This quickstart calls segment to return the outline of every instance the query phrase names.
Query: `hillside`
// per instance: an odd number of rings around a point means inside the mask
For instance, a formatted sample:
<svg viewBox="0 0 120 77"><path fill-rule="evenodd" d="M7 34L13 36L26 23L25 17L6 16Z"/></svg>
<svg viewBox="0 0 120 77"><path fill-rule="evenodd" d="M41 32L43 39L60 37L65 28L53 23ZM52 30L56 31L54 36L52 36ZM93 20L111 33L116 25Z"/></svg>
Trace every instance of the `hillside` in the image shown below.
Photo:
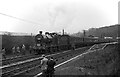
<svg viewBox="0 0 120 77"><path fill-rule="evenodd" d="M105 26L106 27L95 28L91 28L88 30L86 30L86 34L85 32L86 36L87 36L91 35L99 37L104 37L102 36L111 37L115 37L119 36L120 38L120 32L119 28L120 30L120 25L118 23L117 25ZM74 34L73 35L73 36L77 36L82 37L83 35L84 34L79 32Z"/></svg>

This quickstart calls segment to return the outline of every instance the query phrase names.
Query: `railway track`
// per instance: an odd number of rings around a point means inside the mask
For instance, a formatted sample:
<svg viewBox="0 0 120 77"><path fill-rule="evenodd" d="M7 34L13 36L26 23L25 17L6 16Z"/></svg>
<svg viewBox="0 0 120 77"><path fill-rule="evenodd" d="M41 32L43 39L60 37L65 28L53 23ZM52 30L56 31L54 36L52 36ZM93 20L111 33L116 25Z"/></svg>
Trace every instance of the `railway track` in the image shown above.
<svg viewBox="0 0 120 77"><path fill-rule="evenodd" d="M69 59L59 63L55 66L55 68L60 66L72 60L73 59L78 58L76 57L81 56L87 54L88 54L92 52L101 51L99 52L104 51L105 48L111 44L113 45L117 43L118 42L114 42L112 43L105 43L97 45L98 44L91 46L93 47L89 48L88 52L84 52L79 55L78 53L75 57L71 58L69 58ZM38 77L43 73L41 72L37 73L39 74L34 75L34 77ZM92 67L87 67L91 69L91 68L94 69ZM83 68L81 67L79 68L83 70ZM64 58L65 57L66 57L65 55ZM68 57L69 56L67 56L67 57ZM83 56L83 57L84 57L85 56ZM65 59L66 59L67 58L65 58ZM86 67L85 66L85 68L86 68ZM88 73L89 73L89 72L88 71Z"/></svg>
<svg viewBox="0 0 120 77"><path fill-rule="evenodd" d="M0 60L0 62L2 65L3 66L13 63L19 62L20 61L27 60L33 58L39 57L40 56L30 55L24 55L26 56L21 56L8 58L6 59Z"/></svg>
<svg viewBox="0 0 120 77"><path fill-rule="evenodd" d="M14 61L13 63L9 65L5 65L1 67L0 68L1 70L2 68L2 77L9 77L21 75L32 75L30 74L34 75L40 72L41 71L39 67L40 67L40 63L41 57L36 56L38 57L37 58L33 57L28 58L24 61L22 61L23 59L17 62ZM64 52L52 54L51 55L47 55L47 57L53 56L56 60L57 64L61 63L61 62L65 61L65 60L77 55L80 53L82 53L87 49L89 49L89 47L84 47L86 48L82 48L79 50L75 50L74 52L70 50ZM34 70L34 74L33 72ZM79 52L80 51L82 52Z"/></svg>
<svg viewBox="0 0 120 77"><path fill-rule="evenodd" d="M70 52L70 51L66 53L63 54L63 53L61 53L59 55L57 54L56 55L50 55L53 56L56 59L56 62L58 64L68 59L72 58L73 57L79 54L78 53L81 53L77 51L73 53L72 51ZM39 73L39 72L41 72L41 69L39 68L40 67L40 64L31 70L27 72L24 72L24 73L18 74L22 76L22 75L25 75L28 76L28 75L31 75L33 76ZM82 49L83 50L83 49ZM81 52L82 53L82 52ZM48 57L49 57L49 56Z"/></svg>

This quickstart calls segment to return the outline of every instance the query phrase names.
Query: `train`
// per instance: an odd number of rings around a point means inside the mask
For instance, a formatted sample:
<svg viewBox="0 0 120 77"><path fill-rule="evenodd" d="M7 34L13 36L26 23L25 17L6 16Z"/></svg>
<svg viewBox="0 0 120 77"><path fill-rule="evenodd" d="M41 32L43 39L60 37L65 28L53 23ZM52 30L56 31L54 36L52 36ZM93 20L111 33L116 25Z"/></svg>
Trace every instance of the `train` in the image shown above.
<svg viewBox="0 0 120 77"><path fill-rule="evenodd" d="M70 44L70 38L69 40L70 36L68 35L61 35L56 33L52 33L46 32L44 36L42 33L42 31L39 31L39 35L38 33L35 37L35 46L33 48L36 53L36 54L40 54L51 53L60 51L65 50L71 49L70 48L70 46L69 48Z"/></svg>
<svg viewBox="0 0 120 77"><path fill-rule="evenodd" d="M75 47L76 48L87 46L90 46L96 44L110 42L114 40L102 39L88 38L73 37L66 34L62 34L62 35L56 33L52 33L46 32L44 36L42 33L42 31L39 31L39 35L38 33L35 37L35 44L33 48L36 54L38 55L42 54L51 53L63 51L73 49L73 51Z"/></svg>

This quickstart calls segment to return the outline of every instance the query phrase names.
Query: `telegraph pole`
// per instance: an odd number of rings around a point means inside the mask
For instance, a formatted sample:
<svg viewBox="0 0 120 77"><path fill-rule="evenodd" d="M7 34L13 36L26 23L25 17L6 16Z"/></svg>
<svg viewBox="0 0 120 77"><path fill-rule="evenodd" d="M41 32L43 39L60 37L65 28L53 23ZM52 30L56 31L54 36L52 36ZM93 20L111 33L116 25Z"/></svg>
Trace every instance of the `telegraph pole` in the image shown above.
<svg viewBox="0 0 120 77"><path fill-rule="evenodd" d="M85 30L83 30L83 43L85 40L86 33Z"/></svg>

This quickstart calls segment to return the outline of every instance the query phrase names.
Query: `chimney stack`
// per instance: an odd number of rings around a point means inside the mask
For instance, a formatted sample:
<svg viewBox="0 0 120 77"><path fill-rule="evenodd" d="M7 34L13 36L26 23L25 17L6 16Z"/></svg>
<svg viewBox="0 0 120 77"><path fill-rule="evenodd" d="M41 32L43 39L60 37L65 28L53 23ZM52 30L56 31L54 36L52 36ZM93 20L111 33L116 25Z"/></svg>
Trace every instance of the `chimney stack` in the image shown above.
<svg viewBox="0 0 120 77"><path fill-rule="evenodd" d="M64 28L63 30L63 36L64 34Z"/></svg>

